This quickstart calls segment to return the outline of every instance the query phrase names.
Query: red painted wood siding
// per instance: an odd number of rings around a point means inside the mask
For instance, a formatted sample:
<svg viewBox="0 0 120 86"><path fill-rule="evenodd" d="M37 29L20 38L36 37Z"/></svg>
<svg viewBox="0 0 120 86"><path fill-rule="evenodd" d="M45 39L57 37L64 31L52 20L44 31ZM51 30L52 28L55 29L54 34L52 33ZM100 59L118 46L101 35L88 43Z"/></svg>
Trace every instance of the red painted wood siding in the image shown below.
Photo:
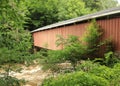
<svg viewBox="0 0 120 86"><path fill-rule="evenodd" d="M33 33L34 45L35 46L41 47L54 50L61 49L62 49L62 46L57 47L55 43L57 38L55 37L58 35L62 35L63 37L67 37L69 35L75 35L80 37L80 39L83 35L86 29L86 27L90 24L88 23L80 23L78 24L74 24L66 26L64 26L60 27L47 30L36 32ZM104 33L103 38L104 39L110 38L112 39L116 50L119 51L120 51L120 18L110 18L112 19L97 20L97 22L101 28L102 28ZM47 45L47 47L44 46Z"/></svg>
<svg viewBox="0 0 120 86"><path fill-rule="evenodd" d="M111 18L113 19L101 20L97 21L100 26L103 30L103 39L110 39L108 38L112 39L114 46L114 47L116 51L120 51L120 18Z"/></svg>

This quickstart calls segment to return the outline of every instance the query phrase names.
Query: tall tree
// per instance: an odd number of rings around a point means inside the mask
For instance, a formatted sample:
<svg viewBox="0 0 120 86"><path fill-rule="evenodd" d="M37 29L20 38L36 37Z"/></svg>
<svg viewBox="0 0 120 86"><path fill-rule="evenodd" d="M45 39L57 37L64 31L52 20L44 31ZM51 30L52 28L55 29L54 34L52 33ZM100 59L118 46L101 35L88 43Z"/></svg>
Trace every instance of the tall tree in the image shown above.
<svg viewBox="0 0 120 86"><path fill-rule="evenodd" d="M118 5L118 1L116 0L100 0L101 10L110 8L115 7Z"/></svg>
<svg viewBox="0 0 120 86"><path fill-rule="evenodd" d="M10 58L9 59L13 57L13 56L17 58L17 57L21 58L28 52L31 47L31 37L29 32L25 30L24 31L24 26L26 22L26 21L28 18L26 16L29 11L27 9L25 0L4 0L0 1L0 14L1 12L0 20L0 51L5 51L3 50L7 51L1 54L3 54L5 54L6 58ZM1 55L0 60L2 57L2 55ZM5 58L4 56L3 58ZM8 53L9 52L11 53Z"/></svg>
<svg viewBox="0 0 120 86"><path fill-rule="evenodd" d="M101 10L106 9L111 7L115 7L117 5L117 1L115 0L27 0L28 4L28 9L30 13L30 15L28 17L31 19L28 22L27 27L29 30L33 30L43 26L45 26L56 22L65 20L73 18L87 14L95 12ZM108 3L110 4L105 4Z"/></svg>
<svg viewBox="0 0 120 86"><path fill-rule="evenodd" d="M59 6L58 12L58 16L59 20L64 20L77 17L80 16L90 13L90 9L85 7L85 3L81 0L61 0Z"/></svg>
<svg viewBox="0 0 120 86"><path fill-rule="evenodd" d="M90 8L91 10L96 11L107 9L112 7L116 7L118 3L118 1L116 0L83 0L83 2L85 2L86 7Z"/></svg>
<svg viewBox="0 0 120 86"><path fill-rule="evenodd" d="M32 3L29 4L29 8L30 14L29 16L31 19L28 24L29 27L27 27L31 30L35 29L39 27L45 26L46 25L54 23L52 22L57 22L58 20L58 16L57 18L58 9L57 11L58 7L57 9L58 1L59 0L28 0Z"/></svg>
<svg viewBox="0 0 120 86"><path fill-rule="evenodd" d="M85 3L81 0L36 0L32 1L34 0L28 0L32 3L29 4L29 8L30 14L29 16L31 19L28 24L29 27L27 27L31 30L44 26L60 21L76 17L86 14L90 13L89 8L85 8Z"/></svg>
<svg viewBox="0 0 120 86"><path fill-rule="evenodd" d="M88 8L90 8L90 10L94 10L95 11L99 9L100 7L99 1L101 0L83 0L84 3L85 1L85 6Z"/></svg>

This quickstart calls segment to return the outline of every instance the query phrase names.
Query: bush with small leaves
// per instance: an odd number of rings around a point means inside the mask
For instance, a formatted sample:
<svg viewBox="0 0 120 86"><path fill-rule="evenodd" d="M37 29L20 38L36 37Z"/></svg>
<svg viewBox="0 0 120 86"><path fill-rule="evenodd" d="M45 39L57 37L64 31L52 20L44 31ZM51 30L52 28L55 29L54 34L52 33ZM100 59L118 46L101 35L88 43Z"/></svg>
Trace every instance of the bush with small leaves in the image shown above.
<svg viewBox="0 0 120 86"><path fill-rule="evenodd" d="M25 82L23 80L19 80L16 78L9 76L3 76L5 77L0 77L0 86L20 86L24 84Z"/></svg>
<svg viewBox="0 0 120 86"><path fill-rule="evenodd" d="M76 68L77 71L80 71L89 72L89 71L94 69L95 68L100 66L100 64L96 63L93 62L89 60L87 61L82 60L80 65L79 63Z"/></svg>
<svg viewBox="0 0 120 86"><path fill-rule="evenodd" d="M43 82L42 86L110 86L108 81L106 79L96 76L95 75L83 72L75 72L73 73L69 73L64 75L56 76L58 77L48 79Z"/></svg>
<svg viewBox="0 0 120 86"><path fill-rule="evenodd" d="M120 63L115 64L113 68L108 67L104 65L101 65L97 63L93 63L92 61L82 61L82 63L77 66L76 69L78 71L82 71L93 74L97 76L101 77L108 80L110 84L110 86L119 86L120 82Z"/></svg>

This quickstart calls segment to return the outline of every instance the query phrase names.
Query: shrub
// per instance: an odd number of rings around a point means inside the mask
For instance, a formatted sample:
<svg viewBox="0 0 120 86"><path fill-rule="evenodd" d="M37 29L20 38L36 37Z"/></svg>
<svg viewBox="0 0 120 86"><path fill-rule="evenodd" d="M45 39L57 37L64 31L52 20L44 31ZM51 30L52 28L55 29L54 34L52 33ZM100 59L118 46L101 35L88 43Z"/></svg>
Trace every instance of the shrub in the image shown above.
<svg viewBox="0 0 120 86"><path fill-rule="evenodd" d="M57 35L56 45L59 46L61 45L65 47L68 46L69 46L77 42L81 42L79 40L79 37L72 35L68 35L68 37L67 38L63 38L61 35Z"/></svg>
<svg viewBox="0 0 120 86"><path fill-rule="evenodd" d="M0 77L0 86L20 86L24 84L24 81L23 80L19 80L16 78L9 76L6 77L5 75L4 77Z"/></svg>
<svg viewBox="0 0 120 86"><path fill-rule="evenodd" d="M97 76L102 77L108 80L112 79L114 75L114 73L111 68L107 67L103 65L100 65L96 63L94 63L91 61L84 61L83 63L77 66L77 70L80 71L82 71L86 72L91 73Z"/></svg>
<svg viewBox="0 0 120 86"><path fill-rule="evenodd" d="M82 61L81 64L77 65L76 70L79 71L89 72L89 71L94 69L95 68L99 67L100 65L97 63L93 63L93 62L89 60L87 61Z"/></svg>
<svg viewBox="0 0 120 86"><path fill-rule="evenodd" d="M77 60L78 61L84 58L86 52L85 51L86 47L79 43L74 43L69 46L65 47L64 51L63 49L64 55L66 60L70 61L70 62L73 66L75 68L77 64Z"/></svg>
<svg viewBox="0 0 120 86"><path fill-rule="evenodd" d="M120 63L116 63L113 68L116 69L120 69Z"/></svg>
<svg viewBox="0 0 120 86"><path fill-rule="evenodd" d="M100 38L101 34L100 29L95 20L92 20L92 21L88 27L87 28L86 34L84 35L83 40L85 43L87 47L87 51L85 52L87 52L89 57L91 58L92 57L93 58L94 56L94 58L99 56L97 55L98 53L96 52L98 52L100 48Z"/></svg>
<svg viewBox="0 0 120 86"><path fill-rule="evenodd" d="M109 68L105 66L98 66L100 67L95 67L91 70L89 70L89 73L91 73L97 76L99 76L104 78L110 81L111 80L114 78L114 73L111 68Z"/></svg>
<svg viewBox="0 0 120 86"><path fill-rule="evenodd" d="M113 68L110 68L106 66L95 63L94 63L91 61L84 61L76 67L77 71L82 71L93 74L99 77L101 77L108 80L110 84L110 86L119 86L120 82L120 63L115 64Z"/></svg>
<svg viewBox="0 0 120 86"><path fill-rule="evenodd" d="M77 61L83 58L84 58L85 52L86 47L81 44L78 38L79 37L74 36L70 36L66 39L63 39L68 41L64 42L65 44L65 46L63 50L49 51L48 52L48 57L46 59L46 63L52 63L63 62L67 60L68 61L72 64L72 65L75 70L75 67L77 63ZM63 40L62 38L61 42ZM59 45L59 42L58 43Z"/></svg>
<svg viewBox="0 0 120 86"><path fill-rule="evenodd" d="M55 51L48 51L48 57L46 58L47 62L58 63L59 62L63 62L65 58L64 53L62 50L57 50Z"/></svg>
<svg viewBox="0 0 120 86"><path fill-rule="evenodd" d="M109 86L109 83L106 79L96 76L95 75L83 72L74 72L76 73L72 73L58 76L58 77L48 79L43 82L42 86Z"/></svg>
<svg viewBox="0 0 120 86"><path fill-rule="evenodd" d="M108 52L104 54L105 58L103 62L105 65L110 67L115 66L113 65L120 62L120 60L115 56L114 52L110 51L111 52Z"/></svg>
<svg viewBox="0 0 120 86"><path fill-rule="evenodd" d="M0 65L7 63L26 63L24 62L29 63L31 63L34 58L35 60L35 56L34 55L29 53L30 52L21 52L14 50L15 49L10 50L7 48L1 48L0 51L0 56L1 54L0 59Z"/></svg>
<svg viewBox="0 0 120 86"><path fill-rule="evenodd" d="M115 64L120 62L120 59L116 56L114 52L110 51L104 54L104 58L96 58L92 61L96 62L101 63L99 64L105 65L109 67L113 67Z"/></svg>
<svg viewBox="0 0 120 86"><path fill-rule="evenodd" d="M58 50L54 51L50 50L46 53L48 53L48 56L41 60L43 61L39 62L43 65L43 70L51 69L51 71L56 72L61 71L58 69L60 69L57 64L64 61L64 56L62 56L63 54L62 55L63 51L62 50Z"/></svg>
<svg viewBox="0 0 120 86"><path fill-rule="evenodd" d="M78 61L85 58L86 54L86 48L88 47L84 46L83 45L82 43L77 36L69 36L66 40L66 42L64 43L66 43L64 48L63 51L63 56L64 56L66 60L70 61L70 62L73 66L75 70L75 67L77 63L77 61Z"/></svg>
<svg viewBox="0 0 120 86"><path fill-rule="evenodd" d="M112 80L111 84L114 86L119 86L120 84L120 63L116 63L113 68L112 70L114 71L114 78Z"/></svg>

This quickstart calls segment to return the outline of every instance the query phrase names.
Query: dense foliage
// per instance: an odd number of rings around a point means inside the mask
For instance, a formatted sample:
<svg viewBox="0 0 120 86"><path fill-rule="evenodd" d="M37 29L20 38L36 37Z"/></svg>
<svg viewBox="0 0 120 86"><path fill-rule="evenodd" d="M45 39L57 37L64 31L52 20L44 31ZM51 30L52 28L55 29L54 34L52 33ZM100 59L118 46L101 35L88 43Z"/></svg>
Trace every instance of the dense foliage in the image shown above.
<svg viewBox="0 0 120 86"><path fill-rule="evenodd" d="M0 18L0 24L1 22L0 29L0 46L1 62L4 62L2 63L9 61L7 62L14 61L19 61L21 58L23 61L24 55L25 57L28 53L29 55L29 51L31 48L32 43L31 42L31 36L29 32L25 30L24 29L24 24L25 24L27 19L29 19L26 16L28 12L28 11L25 5L27 4L25 3L21 0L22 1L13 0L9 1L11 0L4 0L3 2L2 0L0 4L1 8L0 13L2 14Z"/></svg>
<svg viewBox="0 0 120 86"><path fill-rule="evenodd" d="M103 65L103 66L99 64L94 63L90 61L84 61L83 63L77 66L77 70L80 71L81 71L81 70L85 72L94 74L95 75L106 79L110 82L110 86L115 86L120 84L119 80L120 81L120 79L119 79L120 77L120 73L119 75L120 69L119 68L120 66L119 65L120 63L117 63L113 66L115 67L110 68L106 66Z"/></svg>
<svg viewBox="0 0 120 86"><path fill-rule="evenodd" d="M58 70L58 68L55 63L62 62L63 62L67 60L71 62L74 67L77 65L77 61L87 56L89 50L91 54L92 53L93 53L92 49L98 45L95 45L87 47L83 47L83 45L78 43L82 42L78 40L79 38L72 36L64 41L65 45L66 45L64 50L62 52L61 50L55 51L50 51L47 53L41 52L36 53L35 56L31 54L32 44L31 35L29 31L29 30L33 30L39 27L54 23L60 21L80 16L90 13L91 13L111 7L113 7L117 6L117 1L113 0L105 0L107 1L101 0L95 0L97 1L91 0L42 0L1 0L0 3L0 65L7 64L7 67L3 70L7 70L4 76L0 78L0 85L3 86L20 86L21 82L17 79L13 77L9 76L9 73L14 62L15 63L23 63L21 64L28 62L28 63L32 60L39 57L49 57L45 59L44 58L45 63L48 63L48 67L52 66L53 70ZM80 84L86 85L84 84L89 84L93 85L94 84L104 86L104 84L109 84L106 80L106 78L101 76L102 75L96 76L97 75L88 74L88 81L92 81L90 83L86 82ZM83 72L79 72L81 73L76 73L81 79L79 80L83 81L81 78L87 74ZM106 60L105 64L107 65L112 60L109 60L109 52L108 55L106 53ZM96 34L97 29L95 30L94 28L92 29L95 34L91 34L97 37L101 34L97 33ZM87 38L91 39L93 40L87 40L87 42L91 42L90 41L94 42L94 37L87 36ZM72 78L78 78L76 75L72 74L66 76L75 76ZM75 84L78 82L72 82L72 80L69 84ZM116 74L120 70L113 70ZM113 2L110 4L104 4L107 2ZM114 82L118 83L119 79L117 82L114 78ZM119 67L120 66L115 66L115 68ZM100 78L101 82L99 82L98 78L99 80ZM64 76L60 76L61 78ZM92 76L92 78L89 77ZM58 83L58 81L55 82ZM97 27L96 25L95 28Z"/></svg>
<svg viewBox="0 0 120 86"><path fill-rule="evenodd" d="M57 22L62 21L68 19L74 18L80 16L91 13L101 10L110 8L111 7L116 7L117 5L117 1L115 0L88 0L90 1L86 0L33 0L35 1L31 0L27 0L28 4L28 9L30 13L28 17L30 18L30 19L27 25L28 26L27 29L31 30L47 25ZM109 3L111 4L108 4Z"/></svg>
<svg viewBox="0 0 120 86"><path fill-rule="evenodd" d="M6 77L0 77L0 86L21 86L21 85L25 83L21 80L17 80L19 79L9 76L8 77L4 76Z"/></svg>
<svg viewBox="0 0 120 86"><path fill-rule="evenodd" d="M110 68L106 66L98 64L99 63L94 63L91 61L82 61L82 63L77 66L77 72L64 74L63 75L59 75L56 77L54 77L47 79L43 82L43 86L91 86L95 85L100 86L119 86L120 82L120 63L115 64L113 68Z"/></svg>
<svg viewBox="0 0 120 86"><path fill-rule="evenodd" d="M39 0L34 0L36 1L30 0L5 0L0 2L0 14L1 12L0 21L1 25L0 26L0 44L1 60L2 58L1 62L2 64L2 61L5 62L10 61L10 57L13 62L16 58L16 61L20 60L24 60L24 58L27 54L29 57L29 52L31 48L31 36L29 32L29 31L23 29L30 29L28 30L49 24L55 22L79 16L93 12L93 9L91 7L95 5L97 8L94 9L98 10L97 7L98 8L102 8L97 4L101 2L99 1L97 1L93 3L93 1L91 0L91 2L87 2L86 0L66 0L68 1L60 0L62 1L56 0L45 0L47 1ZM82 45L78 45L78 40L77 43L73 43L69 45L63 53L73 49L77 53L80 53L79 49L83 50ZM116 6L116 1L111 0L114 2L112 6ZM97 33L93 35L99 36L99 34ZM8 60L4 61L4 60L3 57L4 57ZM72 48L77 47L78 49L74 49ZM15 53L12 55L10 55L10 53ZM82 51L81 51L82 54L84 52ZM91 27L92 29L92 24ZM96 25L95 28L97 27ZM88 38L90 37L85 37ZM71 57L73 57L72 55ZM68 40L69 42L69 39Z"/></svg>
<svg viewBox="0 0 120 86"><path fill-rule="evenodd" d="M72 73L59 76L55 78L51 78L45 81L44 82L42 86L95 86L93 85L98 86L110 86L108 81L105 79L94 75L89 73L81 72L74 72L76 73Z"/></svg>
<svg viewBox="0 0 120 86"><path fill-rule="evenodd" d="M26 59L26 57L28 57L30 56L30 52L29 52L31 48L32 43L31 42L31 36L29 32L30 31L24 30L24 29L26 22L26 20L29 18L27 17L28 11L26 5L26 4L23 0L17 1L19 0L1 0L0 3L0 14L1 12L0 21L0 65L7 64L8 67L2 70L9 70L7 71L5 71L5 75L0 73L1 76L4 76L2 77L0 77L0 86L20 86L20 83L18 79L9 76L9 72L11 71L11 69L10 67L14 65L9 65L9 64L16 63L25 63Z"/></svg>
<svg viewBox="0 0 120 86"><path fill-rule="evenodd" d="M118 3L117 0L82 0L85 2L85 6L89 8L93 11L97 11L109 8L117 6Z"/></svg>
<svg viewBox="0 0 120 86"><path fill-rule="evenodd" d="M84 15L90 13L91 13L89 8L85 7L85 5L84 1L80 0L61 0L60 3L60 5L58 9L58 20L60 20L58 21L65 20L73 18Z"/></svg>

